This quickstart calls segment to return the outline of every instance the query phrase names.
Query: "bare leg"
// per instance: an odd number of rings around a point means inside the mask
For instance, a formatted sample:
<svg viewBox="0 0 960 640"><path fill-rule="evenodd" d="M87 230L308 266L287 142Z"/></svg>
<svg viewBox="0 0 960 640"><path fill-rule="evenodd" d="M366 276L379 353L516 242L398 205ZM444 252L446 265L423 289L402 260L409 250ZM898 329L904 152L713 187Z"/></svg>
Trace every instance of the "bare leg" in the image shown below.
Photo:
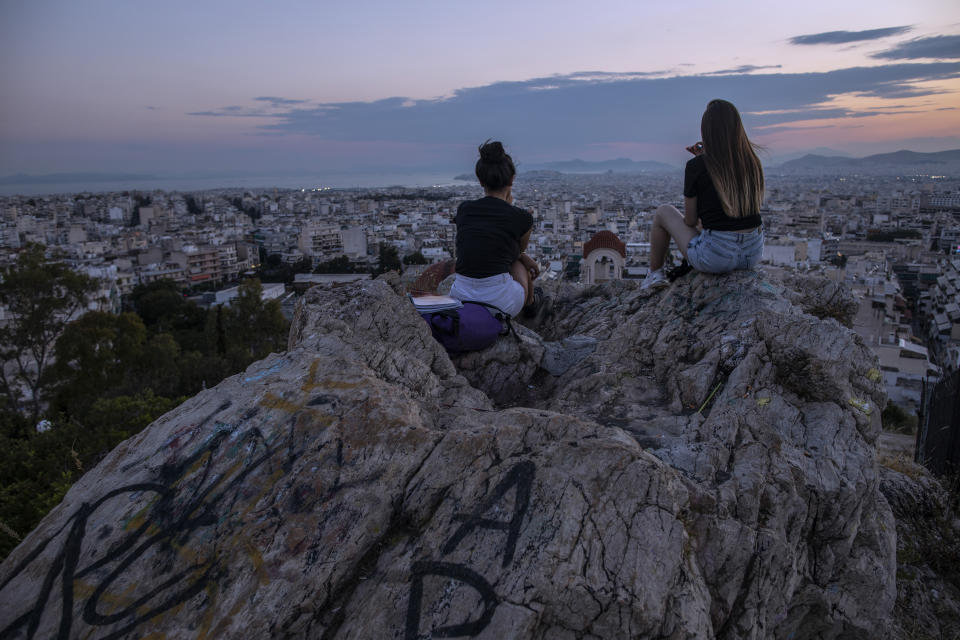
<svg viewBox="0 0 960 640"><path fill-rule="evenodd" d="M534 302L534 296L533 287L530 279L530 275L525 265L521 261L517 260L512 263L510 271L512 278L523 286L525 294L525 298L524 307Z"/></svg>
<svg viewBox="0 0 960 640"><path fill-rule="evenodd" d="M652 271L662 268L669 245L670 238L667 232L659 223L659 209L655 214L652 224L650 238L651 242L649 260L649 269Z"/></svg>
<svg viewBox="0 0 960 640"><path fill-rule="evenodd" d="M670 205L662 205L655 212L651 230L651 245L649 262L650 270L652 271L662 268L669 246L670 237L673 238L682 254L686 259L689 242L699 233L695 228L687 226L683 219L683 215L674 207Z"/></svg>

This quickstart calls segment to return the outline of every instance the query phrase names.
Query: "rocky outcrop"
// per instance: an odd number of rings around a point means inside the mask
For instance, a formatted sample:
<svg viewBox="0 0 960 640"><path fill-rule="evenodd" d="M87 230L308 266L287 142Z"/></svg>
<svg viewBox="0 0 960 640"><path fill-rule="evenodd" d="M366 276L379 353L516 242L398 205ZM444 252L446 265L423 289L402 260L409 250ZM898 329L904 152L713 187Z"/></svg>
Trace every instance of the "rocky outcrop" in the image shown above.
<svg viewBox="0 0 960 640"><path fill-rule="evenodd" d="M717 277L691 274L662 292L643 292L630 282L549 291L551 310L486 352L449 359L408 303L384 280L311 290L303 297L291 330L290 347L192 399L116 449L80 481L0 569L0 636L13 638L270 637L311 638L847 638L879 636L890 618L895 596L895 523L880 487L875 452L883 394L873 357L855 335L832 318L821 319L760 272Z"/></svg>
<svg viewBox="0 0 960 640"><path fill-rule="evenodd" d="M890 637L912 640L946 640L960 637L960 520L957 513L957 476L953 477L952 495L923 468L899 457L883 459L881 470L881 490L891 506L896 519L897 535L897 599L894 611L894 623L890 631Z"/></svg>

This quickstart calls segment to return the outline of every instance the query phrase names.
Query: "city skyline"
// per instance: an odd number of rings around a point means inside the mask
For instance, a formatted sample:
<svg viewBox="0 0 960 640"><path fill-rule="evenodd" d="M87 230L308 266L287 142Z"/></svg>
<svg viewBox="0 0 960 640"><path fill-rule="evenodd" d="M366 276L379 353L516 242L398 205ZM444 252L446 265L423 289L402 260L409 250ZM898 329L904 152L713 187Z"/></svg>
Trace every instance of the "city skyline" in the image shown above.
<svg viewBox="0 0 960 640"><path fill-rule="evenodd" d="M80 5L58 1L4 5L0 37L0 174L84 171L371 171L469 168L479 141L502 138L521 164L570 159L601 160L619 157L675 163L684 159L683 147L696 139L703 106L714 96L730 99L741 108L750 136L776 156L822 147L857 156L897 150L936 151L960 147L960 6L940 0L912 4L851 2L838 7L819 1L760 14L746 2L725 3L722 12L702 1L678 9L605 2L587 9L572 3L454 7L433 1L402 8L379 0L329 8L294 1L264 6L246 2L129 6L110 0Z"/></svg>

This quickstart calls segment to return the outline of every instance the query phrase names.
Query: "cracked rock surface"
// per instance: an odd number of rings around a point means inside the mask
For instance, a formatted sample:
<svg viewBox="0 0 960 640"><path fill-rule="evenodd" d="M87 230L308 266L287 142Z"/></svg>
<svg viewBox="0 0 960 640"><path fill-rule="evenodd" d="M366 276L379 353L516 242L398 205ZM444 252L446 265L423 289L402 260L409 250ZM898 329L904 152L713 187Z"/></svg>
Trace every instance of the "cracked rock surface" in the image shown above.
<svg viewBox="0 0 960 640"><path fill-rule="evenodd" d="M875 450L884 398L874 359L855 334L840 324L847 303L841 290L795 292L757 272L721 276L692 274L660 292L641 291L631 282L552 288L550 311L485 351L449 359L407 300L383 280L310 290L300 301L288 348L195 397L120 446L87 474L0 567L0 638L391 638L470 637L498 639L713 638L864 638L884 636L894 606L896 526L880 485Z"/></svg>

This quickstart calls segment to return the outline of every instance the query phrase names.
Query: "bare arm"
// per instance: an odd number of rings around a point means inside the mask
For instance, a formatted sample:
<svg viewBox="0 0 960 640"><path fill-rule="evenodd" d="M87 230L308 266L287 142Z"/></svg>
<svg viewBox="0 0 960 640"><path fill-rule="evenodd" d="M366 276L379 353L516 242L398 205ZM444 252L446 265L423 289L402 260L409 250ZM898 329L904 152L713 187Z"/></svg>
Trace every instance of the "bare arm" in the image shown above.
<svg viewBox="0 0 960 640"><path fill-rule="evenodd" d="M683 218L686 225L690 227L696 227L698 223L697 204L697 197L684 197L684 214Z"/></svg>
<svg viewBox="0 0 960 640"><path fill-rule="evenodd" d="M683 218L686 225L692 228L696 228L698 224L697 203L697 197L685 197L684 204L684 214ZM695 156L700 156L704 154L704 150L703 143L699 141L691 146L686 147L686 150Z"/></svg>
<svg viewBox="0 0 960 640"><path fill-rule="evenodd" d="M530 238L532 230L532 226L528 231L523 234L519 239L520 251L522 254L526 250L529 243Z"/></svg>
<svg viewBox="0 0 960 640"><path fill-rule="evenodd" d="M531 229L521 236L520 241L521 252L518 259L522 263L529 273L531 280L536 279L540 273L539 267L534 260L524 253L529 243L530 236L532 231L532 226Z"/></svg>

